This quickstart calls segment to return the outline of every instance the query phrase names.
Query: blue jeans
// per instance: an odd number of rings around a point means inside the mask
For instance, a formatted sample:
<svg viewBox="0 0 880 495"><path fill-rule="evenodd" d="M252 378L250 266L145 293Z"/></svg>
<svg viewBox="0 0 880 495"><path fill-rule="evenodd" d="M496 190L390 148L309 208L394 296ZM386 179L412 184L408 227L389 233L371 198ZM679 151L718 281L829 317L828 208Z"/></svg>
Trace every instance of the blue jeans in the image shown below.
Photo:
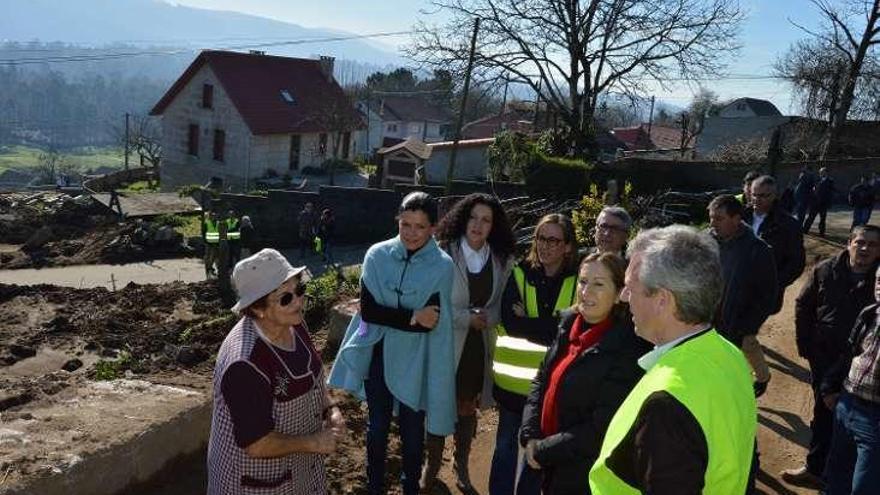
<svg viewBox="0 0 880 495"><path fill-rule="evenodd" d="M835 408L834 426L831 447L824 473L827 495L842 495L846 494L859 495L876 494L880 483L880 404L869 402L843 392Z"/></svg>
<svg viewBox="0 0 880 495"><path fill-rule="evenodd" d="M499 418L495 449L492 460L489 481L489 495L540 495L542 478L540 471L530 468L525 460L525 454L519 460L519 444L518 440L522 419L522 414L509 410L498 404ZM521 464L518 483L516 478L518 459Z"/></svg>
<svg viewBox="0 0 880 495"><path fill-rule="evenodd" d="M384 375L383 342L379 341L374 347L368 378L365 382L365 387L368 409L367 446L367 464L368 494L377 495L387 493L384 487L389 429L393 414L395 399L387 387ZM426 414L422 411L415 411L402 403L398 404L398 425L401 442L402 474L401 479L404 495L417 495L419 490L418 485L423 457L425 429L424 422Z"/></svg>

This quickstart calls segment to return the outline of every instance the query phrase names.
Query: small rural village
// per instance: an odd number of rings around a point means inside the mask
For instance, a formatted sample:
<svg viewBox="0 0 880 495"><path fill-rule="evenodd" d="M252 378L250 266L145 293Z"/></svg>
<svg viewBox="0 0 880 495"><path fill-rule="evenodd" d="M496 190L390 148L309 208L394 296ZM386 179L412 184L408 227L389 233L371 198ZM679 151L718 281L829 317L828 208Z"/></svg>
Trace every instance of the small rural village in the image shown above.
<svg viewBox="0 0 880 495"><path fill-rule="evenodd" d="M539 0L437 0L370 7L345 0L310 7L273 1L9 0L0 5L0 495L232 494L255 493L554 495L572 493L877 494L880 447L880 224L872 211L880 198L880 0L660 0Z"/></svg>

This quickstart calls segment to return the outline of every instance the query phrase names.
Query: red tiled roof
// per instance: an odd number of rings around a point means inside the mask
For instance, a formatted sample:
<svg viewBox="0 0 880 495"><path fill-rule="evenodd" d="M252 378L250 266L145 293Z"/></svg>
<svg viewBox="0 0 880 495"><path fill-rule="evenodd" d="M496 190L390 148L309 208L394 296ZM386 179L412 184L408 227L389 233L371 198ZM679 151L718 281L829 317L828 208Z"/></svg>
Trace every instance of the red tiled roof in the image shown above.
<svg viewBox="0 0 880 495"><path fill-rule="evenodd" d="M199 55L159 101L151 111L151 115L160 115L201 68L207 64L217 76L223 88L254 135L338 131L358 129L363 127L363 121L338 84L325 76L318 60L283 57L223 51L203 51ZM288 103L281 93L285 89L293 98L293 103Z"/></svg>
<svg viewBox="0 0 880 495"><path fill-rule="evenodd" d="M623 128L616 128L612 130L613 136L625 144L628 150L649 149L653 148L648 133L640 126L635 127Z"/></svg>

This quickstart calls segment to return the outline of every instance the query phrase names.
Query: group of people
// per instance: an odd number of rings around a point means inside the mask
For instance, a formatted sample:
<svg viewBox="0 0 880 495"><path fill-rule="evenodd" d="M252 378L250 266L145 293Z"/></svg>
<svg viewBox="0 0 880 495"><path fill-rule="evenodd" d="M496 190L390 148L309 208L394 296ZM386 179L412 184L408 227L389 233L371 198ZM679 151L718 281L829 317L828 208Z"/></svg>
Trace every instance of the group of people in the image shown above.
<svg viewBox="0 0 880 495"><path fill-rule="evenodd" d="M784 290L798 278L806 265L800 223L778 204L775 179L759 175L746 181L743 199L722 195L709 204L710 230L702 231L681 225L639 231L632 239L633 222L626 209L609 205L596 218L593 249L579 250L572 221L564 214L548 214L539 220L524 259L515 260L515 239L503 207L496 198L481 193L464 197L440 219L436 201L422 191L409 194L401 202L397 217L398 236L369 247L362 264L360 307L347 329L329 376L325 378L302 315L307 269L292 267L280 253L268 248L238 262L233 273L241 318L220 347L214 379L214 412L208 456L209 494L244 493L257 488L273 493L326 493L324 460L345 432L345 421L326 388L346 390L367 403L367 493L385 493L389 437L395 416L401 447L401 485L405 495L431 491L442 465L446 436L453 436L453 469L456 486L464 493L476 493L469 475L470 450L477 431L478 410L497 406L498 423L489 479L489 494L748 493L757 473L756 400L767 388L771 375L756 336L768 317L781 309ZM808 283L798 300L798 339L828 353L822 385L813 387L823 405L840 393L831 444L843 452L828 464L829 487L845 487L847 468L854 491L877 477L877 458L863 458L864 433L852 418L880 417L876 305L857 320L858 338L846 342L841 316L830 293L855 309L863 301L823 280ZM854 230L842 262L847 270L824 268L841 287L873 287L880 250L880 230L867 225ZM809 322L801 314L808 301L821 307Z"/></svg>
<svg viewBox="0 0 880 495"><path fill-rule="evenodd" d="M245 215L238 217L234 210L228 210L225 214L212 211L206 212L202 223L202 237L205 245L204 260L206 277L216 276L220 273L221 255L221 241L225 241L226 248L226 266L231 270L242 257L247 257L257 251L257 245L256 232L249 216Z"/></svg>
<svg viewBox="0 0 880 495"><path fill-rule="evenodd" d="M325 263L333 263L331 247L334 242L335 224L335 216L332 209L324 208L319 216L312 202L306 202L303 208L298 215L297 219L298 229L298 236L300 247L300 257L305 258L311 249L320 255Z"/></svg>
<svg viewBox="0 0 880 495"><path fill-rule="evenodd" d="M834 182L826 167L820 168L817 176L809 165L805 165L792 185L786 190L791 192L791 204L789 208L795 215L804 232L809 232L816 217L819 217L818 229L821 237L825 235L827 213L832 204L836 190ZM852 186L847 195L847 202L853 209L852 227L868 224L874 205L880 195L880 178L875 172L870 179L865 175L860 176L858 183Z"/></svg>

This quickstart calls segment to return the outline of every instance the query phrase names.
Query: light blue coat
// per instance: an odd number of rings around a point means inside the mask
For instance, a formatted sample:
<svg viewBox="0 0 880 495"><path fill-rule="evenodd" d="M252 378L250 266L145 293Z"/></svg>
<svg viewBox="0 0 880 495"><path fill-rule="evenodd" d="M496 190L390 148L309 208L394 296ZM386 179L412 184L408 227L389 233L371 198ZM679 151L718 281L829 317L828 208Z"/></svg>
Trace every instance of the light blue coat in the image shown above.
<svg viewBox="0 0 880 495"><path fill-rule="evenodd" d="M451 288L454 268L451 258L439 248L433 238L407 261L407 251L398 237L372 245L366 253L362 269L361 281L380 305L394 308L421 309L435 292L440 294L440 313L437 325L428 333L415 333L373 324L361 323L360 313L356 314L349 325L327 382L332 387L346 390L365 400L364 381L368 376L374 344L384 339L383 349L385 382L396 399L416 411L426 411L426 429L434 435L448 435L453 433L456 419L454 340L452 330Z"/></svg>

